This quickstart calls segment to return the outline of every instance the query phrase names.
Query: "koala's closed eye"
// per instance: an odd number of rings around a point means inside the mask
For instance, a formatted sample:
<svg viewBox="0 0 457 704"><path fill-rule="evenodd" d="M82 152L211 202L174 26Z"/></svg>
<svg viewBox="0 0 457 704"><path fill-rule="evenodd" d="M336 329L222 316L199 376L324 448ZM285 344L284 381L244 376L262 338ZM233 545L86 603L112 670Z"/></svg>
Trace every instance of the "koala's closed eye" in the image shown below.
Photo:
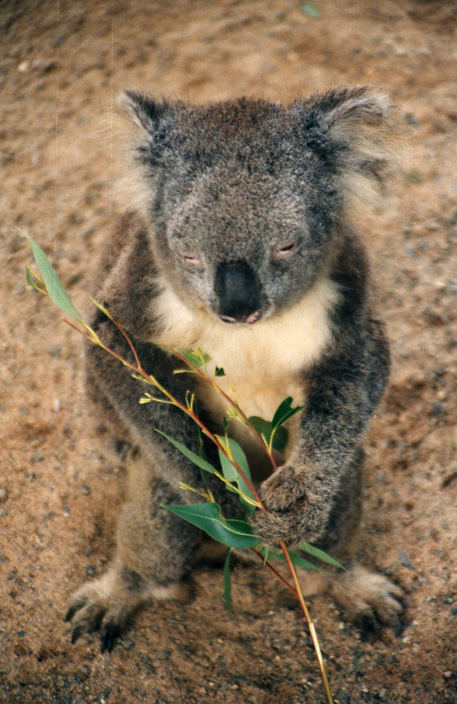
<svg viewBox="0 0 457 704"><path fill-rule="evenodd" d="M278 243L274 248L272 256L273 260L281 260L286 259L292 256L297 250L300 244L300 239L291 239Z"/></svg>
<svg viewBox="0 0 457 704"><path fill-rule="evenodd" d="M181 259L186 266L190 268L198 268L200 269L204 267L204 263L202 259L195 254L191 253L180 254Z"/></svg>

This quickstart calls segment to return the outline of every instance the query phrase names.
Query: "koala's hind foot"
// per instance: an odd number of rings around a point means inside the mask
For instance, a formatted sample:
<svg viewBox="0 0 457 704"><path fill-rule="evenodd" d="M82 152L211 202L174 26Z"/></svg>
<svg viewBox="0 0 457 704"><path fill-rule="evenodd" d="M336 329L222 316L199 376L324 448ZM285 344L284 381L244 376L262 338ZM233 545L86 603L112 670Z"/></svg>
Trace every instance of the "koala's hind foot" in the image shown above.
<svg viewBox="0 0 457 704"><path fill-rule="evenodd" d="M368 639L376 636L382 626L393 627L397 635L403 630L404 624L403 616L405 607L402 590L386 577L355 563L344 572L340 571L331 575L323 572L318 574L300 570L302 588L305 596L310 596L319 592L328 592L343 610L345 617L359 628L364 639Z"/></svg>
<svg viewBox="0 0 457 704"><path fill-rule="evenodd" d="M365 639L375 637L382 626L393 627L397 635L403 630L404 624L403 616L405 607L402 590L385 576L371 571L361 565L355 564L346 572L337 576L329 585L329 591L335 600L344 610L348 617L352 621L360 628L362 635Z"/></svg>
<svg viewBox="0 0 457 704"><path fill-rule="evenodd" d="M130 500L123 507L118 528L116 556L106 573L99 578L84 585L74 594L66 619L73 626L72 637L73 644L83 634L100 631L102 640L102 651L111 651L116 640L140 606L150 599L183 599L190 595L189 585L183 580L191 569L201 536L197 528L183 524L163 508L162 504L179 503L179 495L163 480L149 477L142 469L142 463L130 463Z"/></svg>
<svg viewBox="0 0 457 704"><path fill-rule="evenodd" d="M72 625L72 643L76 642L81 635L100 630L101 638L101 652L111 652L116 640L120 635L137 609L149 599L187 599L190 595L190 586L183 582L166 585L150 585L137 573L123 566L120 560L116 560L107 572L98 579L87 583L74 593L71 605L64 619Z"/></svg>

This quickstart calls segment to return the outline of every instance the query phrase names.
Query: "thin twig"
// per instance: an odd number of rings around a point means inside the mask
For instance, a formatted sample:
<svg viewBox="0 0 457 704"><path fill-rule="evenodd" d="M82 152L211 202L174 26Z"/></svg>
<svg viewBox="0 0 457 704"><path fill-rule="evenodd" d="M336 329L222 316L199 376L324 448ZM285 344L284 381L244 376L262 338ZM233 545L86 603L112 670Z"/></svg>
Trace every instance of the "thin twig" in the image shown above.
<svg viewBox="0 0 457 704"><path fill-rule="evenodd" d="M290 558L286 545L281 541L280 546L282 550L294 581L297 596L305 617L310 633L319 667L327 698L328 704L333 704L333 699L319 642L314 624L311 619L308 609L305 602L298 579L295 568Z"/></svg>

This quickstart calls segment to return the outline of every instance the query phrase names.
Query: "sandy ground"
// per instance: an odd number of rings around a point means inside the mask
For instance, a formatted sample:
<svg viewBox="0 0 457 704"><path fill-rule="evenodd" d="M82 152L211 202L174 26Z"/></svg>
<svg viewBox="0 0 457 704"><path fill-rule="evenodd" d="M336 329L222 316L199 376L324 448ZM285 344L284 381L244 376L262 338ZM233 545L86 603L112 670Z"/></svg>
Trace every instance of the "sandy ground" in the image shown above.
<svg viewBox="0 0 457 704"><path fill-rule="evenodd" d="M387 630L375 643L366 643L324 596L310 602L337 703L366 702L436 704L457 701L456 619L457 373L457 257L457 6L455 1L316 0L318 19L293 0L98 1L70 0L35 2L4 0L0 5L0 209L0 355L0 665L0 702L71 704L171 703L272 704L325 701L310 641L298 608L283 603L283 589L262 569L241 566L234 573L234 613L229 615L222 604L222 571L202 565L195 573L195 598L189 605L153 605L139 614L134 625L111 655L100 655L98 637L85 637L72 647L63 618L71 591L91 575L101 574L110 556L123 481L122 462L97 431L83 400L81 339L62 322L62 314L25 284L24 267L32 258L17 228L26 228L51 256L78 306L85 307L96 255L126 200L113 189L126 168L112 115L117 94L123 87L136 87L160 96L180 97L200 102L246 94L284 101L335 85L371 84L387 92L397 105L404 149L389 193L382 204L359 218L379 286L379 303L388 324L394 360L391 384L369 434L364 549L370 561L405 587L408 623L400 637Z"/></svg>

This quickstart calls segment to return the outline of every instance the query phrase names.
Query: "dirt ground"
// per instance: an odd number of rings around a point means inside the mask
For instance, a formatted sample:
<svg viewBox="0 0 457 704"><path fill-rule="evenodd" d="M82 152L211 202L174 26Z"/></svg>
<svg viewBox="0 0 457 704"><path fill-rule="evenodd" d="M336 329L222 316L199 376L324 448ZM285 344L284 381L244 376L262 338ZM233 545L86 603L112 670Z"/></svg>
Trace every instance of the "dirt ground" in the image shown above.
<svg viewBox="0 0 457 704"><path fill-rule="evenodd" d="M379 288L379 305L388 324L394 363L390 387L367 440L368 464L363 545L368 560L403 586L408 604L406 628L399 637L387 630L376 642L366 643L325 596L309 600L338 704L363 702L437 704L457 701L457 509L457 278L457 3L427 0L317 0L310 8L295 0L189 0L5 1L0 3L1 188L0 259L0 455L0 702L109 703L269 704L323 702L324 695L309 637L298 608L283 602L283 590L262 568L240 567L234 573L234 612L230 615L223 606L221 570L203 565L195 572L195 598L189 605L157 604L145 609L111 655L101 655L97 636L84 637L73 647L63 619L71 592L90 576L102 573L113 547L113 534L122 494L123 463L96 430L83 397L81 338L62 322L63 315L25 284L24 267L32 258L17 228L26 228L52 258L78 306L85 307L98 250L128 200L113 189L126 167L112 116L117 95L124 86L199 102L246 94L284 101L335 85L371 84L387 92L397 106L404 148L389 192L382 204L359 217Z"/></svg>

